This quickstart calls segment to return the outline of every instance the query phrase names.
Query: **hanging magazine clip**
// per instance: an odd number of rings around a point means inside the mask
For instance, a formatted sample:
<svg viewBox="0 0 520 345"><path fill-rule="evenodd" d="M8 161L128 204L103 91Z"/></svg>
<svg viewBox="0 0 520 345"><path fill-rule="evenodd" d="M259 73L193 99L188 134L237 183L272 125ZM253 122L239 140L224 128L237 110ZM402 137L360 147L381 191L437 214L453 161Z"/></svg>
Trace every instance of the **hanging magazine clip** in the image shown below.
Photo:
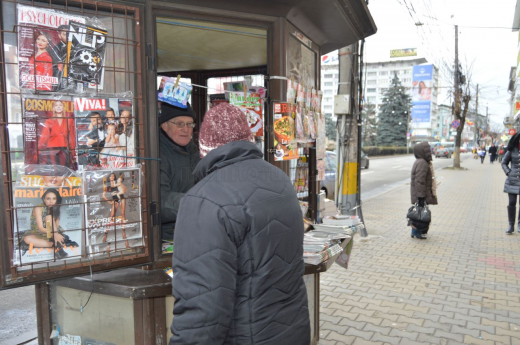
<svg viewBox="0 0 520 345"><path fill-rule="evenodd" d="M180 80L181 76L179 73L176 79L175 86L174 84L174 89L177 88L178 85Z"/></svg>

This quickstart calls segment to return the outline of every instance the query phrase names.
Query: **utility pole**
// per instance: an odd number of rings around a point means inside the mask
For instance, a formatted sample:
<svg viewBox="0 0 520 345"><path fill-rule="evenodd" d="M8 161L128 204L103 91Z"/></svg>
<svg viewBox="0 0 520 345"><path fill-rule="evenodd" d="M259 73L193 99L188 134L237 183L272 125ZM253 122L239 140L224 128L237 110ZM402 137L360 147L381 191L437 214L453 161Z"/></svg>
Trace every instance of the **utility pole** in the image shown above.
<svg viewBox="0 0 520 345"><path fill-rule="evenodd" d="M455 118L457 118L460 110L459 103L459 70L458 65L459 67L458 58L458 25L455 25L455 63L454 84L454 112Z"/></svg>
<svg viewBox="0 0 520 345"><path fill-rule="evenodd" d="M340 214L345 215L356 215L358 186L358 134L358 122L357 113L359 110L357 106L358 82L357 67L357 60L358 44L356 43L347 47L341 48L338 55L339 61L339 82L337 99L348 99L350 102L348 111L344 113L337 113L339 125L338 142L337 148L338 172L336 176L336 189L335 200Z"/></svg>
<svg viewBox="0 0 520 345"><path fill-rule="evenodd" d="M479 84L477 84L476 91L476 114L474 124L474 138L477 146L480 146L478 140L478 135L477 137L478 129L478 112L479 88Z"/></svg>
<svg viewBox="0 0 520 345"><path fill-rule="evenodd" d="M489 122L488 117L488 106L486 106L486 123L485 128L487 133L489 134L489 129L488 122L489 124L488 120ZM493 138L490 139L492 139L491 141L493 142Z"/></svg>

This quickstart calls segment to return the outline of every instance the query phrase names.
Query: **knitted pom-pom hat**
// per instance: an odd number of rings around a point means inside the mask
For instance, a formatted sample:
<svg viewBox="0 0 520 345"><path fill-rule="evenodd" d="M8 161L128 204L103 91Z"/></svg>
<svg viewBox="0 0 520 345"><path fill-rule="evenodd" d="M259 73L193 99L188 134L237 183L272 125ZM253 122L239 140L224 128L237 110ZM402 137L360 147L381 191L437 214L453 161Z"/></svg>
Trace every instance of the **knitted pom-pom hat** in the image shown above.
<svg viewBox="0 0 520 345"><path fill-rule="evenodd" d="M204 157L212 150L231 142L238 141L249 141L254 142L254 138L247 121L246 115L238 108L228 103L221 103L207 111L204 117L199 136L200 156Z"/></svg>

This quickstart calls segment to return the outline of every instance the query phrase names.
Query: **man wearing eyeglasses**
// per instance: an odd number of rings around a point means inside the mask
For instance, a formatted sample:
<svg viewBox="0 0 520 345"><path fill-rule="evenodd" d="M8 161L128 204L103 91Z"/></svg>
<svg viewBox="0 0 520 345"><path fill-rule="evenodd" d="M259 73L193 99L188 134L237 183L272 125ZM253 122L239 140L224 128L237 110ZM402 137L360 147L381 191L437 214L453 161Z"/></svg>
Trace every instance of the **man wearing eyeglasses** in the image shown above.
<svg viewBox="0 0 520 345"><path fill-rule="evenodd" d="M192 137L195 126L195 114L189 103L186 109L179 108L164 102L160 106L159 118L160 132L160 157L161 161L160 165L161 175L161 212L162 234L163 240L173 240L173 233L177 216L180 200L189 189L194 186L195 180L192 174L195 167L200 160L199 150L192 140Z"/></svg>

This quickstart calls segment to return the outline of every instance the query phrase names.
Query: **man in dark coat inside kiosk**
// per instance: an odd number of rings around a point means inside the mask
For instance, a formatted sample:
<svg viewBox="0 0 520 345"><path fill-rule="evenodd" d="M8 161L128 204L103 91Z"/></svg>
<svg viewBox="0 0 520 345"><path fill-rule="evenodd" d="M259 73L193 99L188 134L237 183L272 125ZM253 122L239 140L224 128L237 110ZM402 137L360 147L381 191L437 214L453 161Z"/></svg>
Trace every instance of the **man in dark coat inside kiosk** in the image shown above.
<svg viewBox="0 0 520 345"><path fill-rule="evenodd" d="M298 200L291 182L283 171L263 160L261 151L255 144L245 116L237 107L224 103L211 108L206 114L200 132L199 142L202 159L193 173L199 181L181 200L174 236L173 274L172 289L175 300L171 344L241 344L275 344L310 345L310 327L307 295L303 277L304 270L303 253L303 222Z"/></svg>

